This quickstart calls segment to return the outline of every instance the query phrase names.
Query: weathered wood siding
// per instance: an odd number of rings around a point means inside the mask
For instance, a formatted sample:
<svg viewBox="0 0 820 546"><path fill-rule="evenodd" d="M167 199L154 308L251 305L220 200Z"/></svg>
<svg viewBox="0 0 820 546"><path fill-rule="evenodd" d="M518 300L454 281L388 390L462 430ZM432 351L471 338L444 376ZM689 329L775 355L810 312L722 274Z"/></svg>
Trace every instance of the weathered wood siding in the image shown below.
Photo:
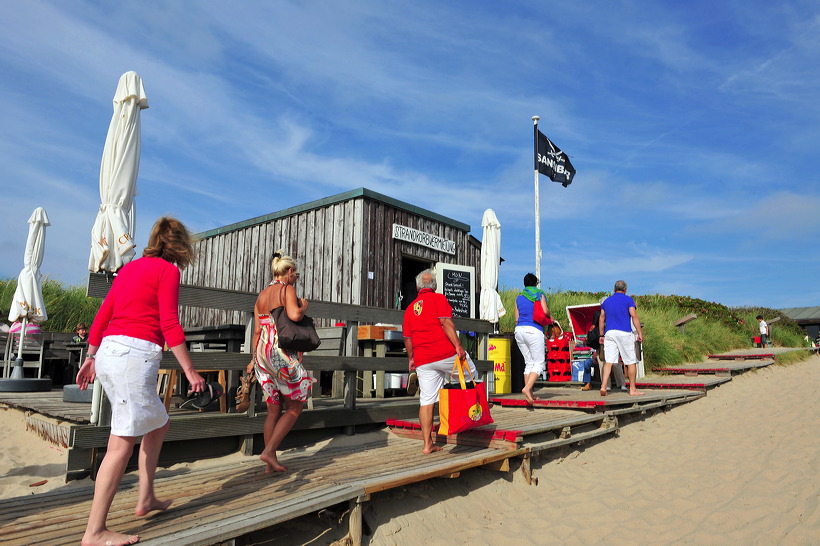
<svg viewBox="0 0 820 546"><path fill-rule="evenodd" d="M453 263L476 267L476 287L480 286L480 249L471 239L468 232L445 222L429 218L365 195L360 195L349 199L325 204L259 222L248 221L246 226L226 227L224 232L209 235L197 243L198 261L183 272L182 282L199 286L245 291L260 292L271 280L270 263L273 253L280 249L297 260L301 275L297 292L306 299L388 308L394 308L396 295L401 287L401 261L403 255L433 262ZM395 223L456 241L456 256L392 238L392 227ZM185 308L180 317L185 327L224 324L243 324L246 320L239 311ZM374 272L373 279L368 279L368 272Z"/></svg>
<svg viewBox="0 0 820 546"><path fill-rule="evenodd" d="M480 272L480 248L470 242L469 233L446 223L404 210L376 200L365 200L364 205L364 231L366 235L363 240L362 254L365 260L362 285L362 304L368 306L395 308L396 295L401 289L401 267L402 255L432 262L441 262L476 267L477 287L480 286L478 276ZM456 256L412 243L391 238L393 224L398 224L454 241L456 242ZM368 279L366 274L370 271L374 272L374 279Z"/></svg>

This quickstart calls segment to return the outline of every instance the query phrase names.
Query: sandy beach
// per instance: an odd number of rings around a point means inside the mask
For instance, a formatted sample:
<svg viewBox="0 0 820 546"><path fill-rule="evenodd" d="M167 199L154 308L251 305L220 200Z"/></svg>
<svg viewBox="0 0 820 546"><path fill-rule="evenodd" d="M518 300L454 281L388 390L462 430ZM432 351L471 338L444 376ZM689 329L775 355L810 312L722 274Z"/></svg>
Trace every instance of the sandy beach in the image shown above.
<svg viewBox="0 0 820 546"><path fill-rule="evenodd" d="M513 541L526 544L581 544L605 541L615 544L813 544L820 542L820 433L820 406L816 389L820 381L820 356L792 366L775 366L741 375L697 401L626 424L617 437L559 451L533 463L538 486L527 485L519 471L507 474L483 470L469 470L456 479L437 479L377 494L365 506L364 517L368 544L501 544ZM82 487L92 483L87 479L63 484L65 452L26 430L22 411L0 409L0 431L4 440L0 456L0 497L5 498L35 494L60 487ZM343 509L310 515L252 536L253 544L330 544L343 538L347 529ZM213 459L192 464L213 465Z"/></svg>

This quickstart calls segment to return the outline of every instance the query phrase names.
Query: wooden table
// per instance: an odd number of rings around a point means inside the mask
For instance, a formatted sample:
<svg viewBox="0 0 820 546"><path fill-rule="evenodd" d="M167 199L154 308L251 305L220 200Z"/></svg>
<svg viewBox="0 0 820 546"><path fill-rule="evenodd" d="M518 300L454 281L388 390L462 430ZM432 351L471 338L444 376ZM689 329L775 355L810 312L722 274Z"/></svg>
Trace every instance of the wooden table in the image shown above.
<svg viewBox="0 0 820 546"><path fill-rule="evenodd" d="M388 356L404 357L404 362L397 362L397 369L404 370L400 373L408 373L407 367L406 354L404 348L403 340L371 339L359 339L361 355L365 357L373 357L382 358ZM369 398L373 397L371 390L373 372L365 370L362 374L362 397ZM384 383L385 375L385 371L375 371L376 377L375 398L385 398L385 388ZM395 350L396 346L400 346L400 350Z"/></svg>

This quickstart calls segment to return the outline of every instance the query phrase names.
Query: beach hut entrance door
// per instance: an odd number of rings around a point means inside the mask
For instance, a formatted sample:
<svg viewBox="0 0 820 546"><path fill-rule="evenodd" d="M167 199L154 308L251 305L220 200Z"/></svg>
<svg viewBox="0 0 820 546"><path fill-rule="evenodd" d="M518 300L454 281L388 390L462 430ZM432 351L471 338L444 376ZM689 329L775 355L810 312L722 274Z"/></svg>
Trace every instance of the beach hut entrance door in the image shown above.
<svg viewBox="0 0 820 546"><path fill-rule="evenodd" d="M401 260L401 281L400 290L396 298L397 308L406 309L417 296L417 292L415 284L415 279L417 275L426 269L431 268L435 265L431 262L408 256L402 256Z"/></svg>

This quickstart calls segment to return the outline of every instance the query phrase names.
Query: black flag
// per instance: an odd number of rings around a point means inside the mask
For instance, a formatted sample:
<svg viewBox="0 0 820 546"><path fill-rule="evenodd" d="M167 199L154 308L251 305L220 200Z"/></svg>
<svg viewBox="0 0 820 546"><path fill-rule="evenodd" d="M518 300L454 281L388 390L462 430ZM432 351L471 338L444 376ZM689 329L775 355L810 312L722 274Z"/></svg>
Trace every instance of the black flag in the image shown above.
<svg viewBox="0 0 820 546"><path fill-rule="evenodd" d="M535 169L539 172L549 177L552 181L560 183L566 188L572 181L576 172L569 159L569 157L536 128L537 134L535 156Z"/></svg>

